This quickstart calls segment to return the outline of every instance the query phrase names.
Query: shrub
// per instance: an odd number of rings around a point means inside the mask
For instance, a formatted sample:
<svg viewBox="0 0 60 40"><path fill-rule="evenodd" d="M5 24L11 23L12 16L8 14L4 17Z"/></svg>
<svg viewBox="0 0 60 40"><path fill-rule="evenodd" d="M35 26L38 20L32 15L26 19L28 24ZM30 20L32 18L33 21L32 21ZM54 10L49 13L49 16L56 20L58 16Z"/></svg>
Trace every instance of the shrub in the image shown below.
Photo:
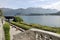
<svg viewBox="0 0 60 40"><path fill-rule="evenodd" d="M16 22L22 22L23 20L23 19L17 16L16 15L13 21Z"/></svg>
<svg viewBox="0 0 60 40"><path fill-rule="evenodd" d="M5 23L3 26L4 31L5 35L5 40L10 40L10 35L9 30L10 32L10 27L8 23Z"/></svg>

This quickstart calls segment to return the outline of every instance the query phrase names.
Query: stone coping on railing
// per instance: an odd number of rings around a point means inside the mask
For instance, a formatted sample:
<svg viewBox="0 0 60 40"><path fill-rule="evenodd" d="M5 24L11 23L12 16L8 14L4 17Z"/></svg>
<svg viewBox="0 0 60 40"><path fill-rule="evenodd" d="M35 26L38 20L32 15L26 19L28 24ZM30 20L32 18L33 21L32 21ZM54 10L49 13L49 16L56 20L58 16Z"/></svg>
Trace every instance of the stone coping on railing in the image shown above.
<svg viewBox="0 0 60 40"><path fill-rule="evenodd" d="M15 38L12 40L60 40L60 34L55 33L47 31L34 28L31 29L26 31L13 36Z"/></svg>
<svg viewBox="0 0 60 40"><path fill-rule="evenodd" d="M45 34L43 33L53 36L60 38L60 34L55 33L48 31L38 29L34 28L30 29L32 31L39 32Z"/></svg>

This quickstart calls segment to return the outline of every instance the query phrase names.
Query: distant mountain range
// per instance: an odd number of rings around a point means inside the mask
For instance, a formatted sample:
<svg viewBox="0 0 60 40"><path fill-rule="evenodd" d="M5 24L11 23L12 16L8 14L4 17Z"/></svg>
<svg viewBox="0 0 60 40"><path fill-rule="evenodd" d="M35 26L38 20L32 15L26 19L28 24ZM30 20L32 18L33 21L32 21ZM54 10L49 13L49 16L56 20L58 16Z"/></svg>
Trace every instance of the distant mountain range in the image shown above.
<svg viewBox="0 0 60 40"><path fill-rule="evenodd" d="M22 8L16 9L4 8L0 8L1 9L2 9L5 16L11 16L15 15L19 15L23 14L21 15L26 14L31 14L29 15L34 14L32 15L37 14L35 15L40 14L52 14L53 15L54 14L59 14L60 16L60 12L57 11L59 10L54 9L50 9L38 8L31 8L33 7L24 9ZM59 13L57 13L57 12L58 12Z"/></svg>
<svg viewBox="0 0 60 40"><path fill-rule="evenodd" d="M60 11L56 13L52 13L48 15L60 15Z"/></svg>

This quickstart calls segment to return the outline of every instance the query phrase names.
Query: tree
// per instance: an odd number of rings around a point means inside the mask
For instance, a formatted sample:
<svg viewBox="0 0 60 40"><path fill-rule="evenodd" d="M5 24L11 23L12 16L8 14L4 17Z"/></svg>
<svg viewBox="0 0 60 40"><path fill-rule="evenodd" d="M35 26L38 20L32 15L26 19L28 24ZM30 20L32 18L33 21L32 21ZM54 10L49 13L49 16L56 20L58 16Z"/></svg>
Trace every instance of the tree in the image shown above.
<svg viewBox="0 0 60 40"><path fill-rule="evenodd" d="M15 16L14 20L12 21L19 22L23 22L23 19L21 17Z"/></svg>
<svg viewBox="0 0 60 40"><path fill-rule="evenodd" d="M0 16L3 16L2 10L0 8Z"/></svg>

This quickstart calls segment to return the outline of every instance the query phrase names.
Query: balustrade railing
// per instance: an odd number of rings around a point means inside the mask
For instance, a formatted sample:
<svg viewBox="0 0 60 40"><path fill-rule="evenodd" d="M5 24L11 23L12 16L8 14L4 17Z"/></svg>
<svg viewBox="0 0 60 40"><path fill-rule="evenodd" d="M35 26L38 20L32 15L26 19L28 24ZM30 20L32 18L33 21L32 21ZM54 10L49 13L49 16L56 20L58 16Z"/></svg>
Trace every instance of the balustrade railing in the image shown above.
<svg viewBox="0 0 60 40"><path fill-rule="evenodd" d="M31 29L27 31L23 32L13 36L14 38L14 40L60 40L60 34L55 33L51 32L38 29L32 28L34 29Z"/></svg>
<svg viewBox="0 0 60 40"><path fill-rule="evenodd" d="M60 40L60 34L54 33L47 31L36 29L30 29L35 33L36 37L36 40Z"/></svg>

